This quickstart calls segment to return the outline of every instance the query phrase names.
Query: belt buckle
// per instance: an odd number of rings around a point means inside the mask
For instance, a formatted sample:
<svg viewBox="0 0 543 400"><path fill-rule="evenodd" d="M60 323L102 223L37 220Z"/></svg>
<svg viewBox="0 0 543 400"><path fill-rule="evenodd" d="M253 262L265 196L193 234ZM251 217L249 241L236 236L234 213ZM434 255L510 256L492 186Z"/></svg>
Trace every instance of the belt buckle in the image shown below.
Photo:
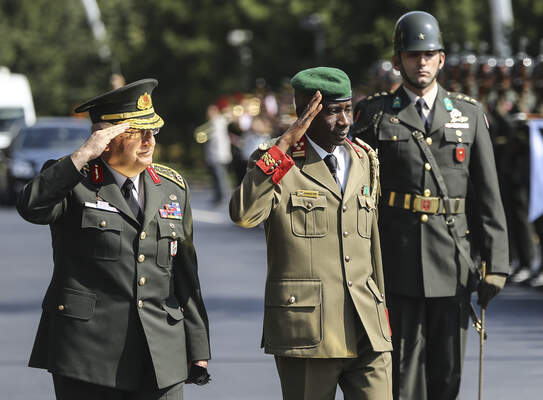
<svg viewBox="0 0 543 400"><path fill-rule="evenodd" d="M439 207L439 198L429 198L418 195L416 195L413 204L413 212L421 212L431 214L437 214Z"/></svg>

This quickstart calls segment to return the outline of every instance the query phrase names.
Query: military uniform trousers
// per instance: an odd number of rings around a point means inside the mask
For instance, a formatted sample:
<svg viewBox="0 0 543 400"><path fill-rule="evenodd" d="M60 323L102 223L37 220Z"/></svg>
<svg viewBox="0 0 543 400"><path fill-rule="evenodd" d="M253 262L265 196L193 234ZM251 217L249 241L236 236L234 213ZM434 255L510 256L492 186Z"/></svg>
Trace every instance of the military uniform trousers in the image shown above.
<svg viewBox="0 0 543 400"><path fill-rule="evenodd" d="M390 352L374 352L368 340L365 336L360 343L359 357L355 358L302 358L275 356L276 366L280 377L283 400L333 400L335 397L337 385L341 388L345 400L391 400L392 370Z"/></svg>
<svg viewBox="0 0 543 400"><path fill-rule="evenodd" d="M387 295L394 351L392 356L393 374L393 394L395 400L456 400L459 390L469 316L469 296L465 295L451 297L417 298L389 293Z"/></svg>

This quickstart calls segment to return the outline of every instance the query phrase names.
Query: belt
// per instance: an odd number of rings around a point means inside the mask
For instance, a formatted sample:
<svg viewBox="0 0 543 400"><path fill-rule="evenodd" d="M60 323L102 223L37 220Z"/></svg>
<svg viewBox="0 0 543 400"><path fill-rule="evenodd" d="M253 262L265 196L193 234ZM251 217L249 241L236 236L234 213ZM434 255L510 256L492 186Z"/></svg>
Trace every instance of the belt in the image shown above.
<svg viewBox="0 0 543 400"><path fill-rule="evenodd" d="M445 205L450 209L451 214L461 214L465 213L465 198L452 198L447 201L440 197L427 197L416 194L405 194L391 191L385 194L385 201L388 206L393 207L402 208L406 210L410 210L414 212L418 212L432 214L445 214Z"/></svg>

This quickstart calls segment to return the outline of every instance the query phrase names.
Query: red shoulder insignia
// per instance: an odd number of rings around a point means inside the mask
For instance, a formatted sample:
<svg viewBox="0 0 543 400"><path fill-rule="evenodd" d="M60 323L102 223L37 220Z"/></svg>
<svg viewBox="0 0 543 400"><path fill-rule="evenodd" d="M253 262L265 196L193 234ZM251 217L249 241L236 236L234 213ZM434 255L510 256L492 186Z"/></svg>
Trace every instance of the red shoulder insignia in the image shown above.
<svg viewBox="0 0 543 400"><path fill-rule="evenodd" d="M91 179L93 183L102 183L104 178L102 165L101 165L97 163L93 163L91 166Z"/></svg>

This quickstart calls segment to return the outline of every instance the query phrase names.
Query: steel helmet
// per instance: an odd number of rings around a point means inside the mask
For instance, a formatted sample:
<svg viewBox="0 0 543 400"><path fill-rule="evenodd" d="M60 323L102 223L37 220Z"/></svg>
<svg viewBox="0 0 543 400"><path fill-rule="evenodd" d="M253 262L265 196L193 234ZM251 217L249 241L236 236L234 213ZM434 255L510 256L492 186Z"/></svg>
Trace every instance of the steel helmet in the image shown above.
<svg viewBox="0 0 543 400"><path fill-rule="evenodd" d="M413 11L405 14L400 17L396 23L394 33L394 51L396 55L401 51L425 51L444 50L441 34L438 22L431 14L421 11Z"/></svg>

